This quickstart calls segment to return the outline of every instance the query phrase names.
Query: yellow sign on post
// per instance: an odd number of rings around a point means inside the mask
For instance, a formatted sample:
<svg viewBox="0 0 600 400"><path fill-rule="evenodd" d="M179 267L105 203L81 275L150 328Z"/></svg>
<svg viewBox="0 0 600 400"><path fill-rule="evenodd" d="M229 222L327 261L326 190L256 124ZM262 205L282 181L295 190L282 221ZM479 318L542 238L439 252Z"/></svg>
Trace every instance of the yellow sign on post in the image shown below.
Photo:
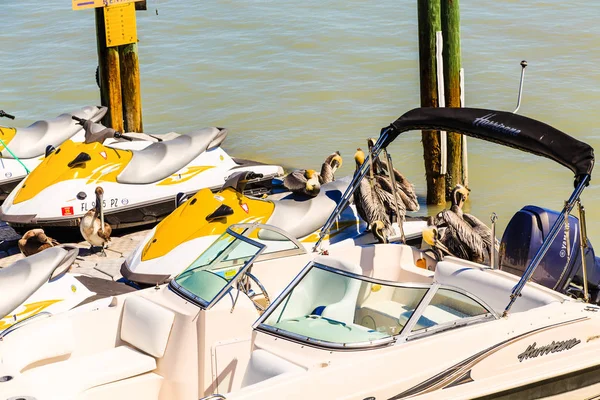
<svg viewBox="0 0 600 400"><path fill-rule="evenodd" d="M72 9L75 10L103 7L119 4L133 3L136 2L144 0L72 0Z"/></svg>
<svg viewBox="0 0 600 400"><path fill-rule="evenodd" d="M113 47L137 42L137 35L135 11L135 5L132 3L110 5L104 9L105 26L107 47Z"/></svg>

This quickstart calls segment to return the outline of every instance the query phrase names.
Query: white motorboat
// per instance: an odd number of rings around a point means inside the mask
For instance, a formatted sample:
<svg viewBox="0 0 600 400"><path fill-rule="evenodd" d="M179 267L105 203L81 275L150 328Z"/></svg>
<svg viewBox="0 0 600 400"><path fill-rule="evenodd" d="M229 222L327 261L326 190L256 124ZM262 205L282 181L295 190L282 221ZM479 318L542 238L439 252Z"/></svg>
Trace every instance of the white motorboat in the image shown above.
<svg viewBox="0 0 600 400"><path fill-rule="evenodd" d="M522 277L450 256L437 261L427 252L405 244L380 244L331 248L325 254L307 253L297 241L268 226L247 225L233 226L170 284L113 297L109 306L51 316L15 329L0 342L0 394L8 398L65 399L282 399L393 399L412 398L477 399L517 396L524 398L594 398L600 394L600 362L595 355L600 349L600 308L529 281L591 177L594 159L591 147L537 121L509 113L476 109L416 109L405 114L383 132L373 149L375 155L402 132L432 127L467 134L543 155L574 170L576 188ZM335 220L368 168L361 168L323 229ZM281 234L280 247L271 255L260 240L263 229ZM579 220L579 232L585 232L584 219Z"/></svg>

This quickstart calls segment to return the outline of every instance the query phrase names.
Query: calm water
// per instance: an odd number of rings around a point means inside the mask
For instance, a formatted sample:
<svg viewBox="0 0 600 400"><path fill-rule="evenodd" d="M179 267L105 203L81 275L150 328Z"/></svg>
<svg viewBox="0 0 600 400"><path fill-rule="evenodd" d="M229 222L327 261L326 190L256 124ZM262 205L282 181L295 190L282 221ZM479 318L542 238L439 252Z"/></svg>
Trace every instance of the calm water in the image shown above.
<svg viewBox="0 0 600 400"><path fill-rule="evenodd" d="M416 2L383 0L376 2L346 0L185 2L178 0L148 1L149 11L137 13L140 54L144 124L146 132L188 131L205 126L226 126L231 132L224 146L231 155L282 164L288 167L318 168L326 155L337 149L346 159L342 174L352 173L354 150L404 112L419 105ZM514 110L522 58L529 62L521 114L542 120L600 149L600 75L597 68L600 63L600 2L543 0L520 1L462 0L462 54L466 77L466 102L469 106ZM69 0L17 1L2 0L0 47L0 108L16 114L18 127L83 105L100 102L94 76L97 62L93 11L71 11ZM559 209L572 188L572 172L549 161L472 139L469 146L471 200L466 207L485 221L493 210L498 213L501 230L516 210L528 203ZM425 187L420 134L414 132L394 142L395 165L411 180L424 197ZM584 195L591 239L600 247L600 209L598 180L594 179Z"/></svg>

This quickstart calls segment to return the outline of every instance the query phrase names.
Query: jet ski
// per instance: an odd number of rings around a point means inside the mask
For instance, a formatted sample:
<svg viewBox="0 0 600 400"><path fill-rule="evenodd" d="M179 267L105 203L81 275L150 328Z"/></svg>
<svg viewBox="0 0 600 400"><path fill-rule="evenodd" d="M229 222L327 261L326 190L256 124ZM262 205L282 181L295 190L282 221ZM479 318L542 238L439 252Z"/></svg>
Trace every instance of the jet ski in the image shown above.
<svg viewBox="0 0 600 400"><path fill-rule="evenodd" d="M75 116L97 122L107 113L107 107L87 106L70 113L64 113L53 119L37 121L27 127L21 128L9 127L0 125L0 176L0 202L6 199L8 195L28 173L34 169L42 162L47 146L52 146L56 147L68 139L78 142L84 141L84 130L70 117ZM0 110L0 117L14 119L14 116Z"/></svg>
<svg viewBox="0 0 600 400"><path fill-rule="evenodd" d="M136 289L125 284L68 272L79 252L78 246L62 245L47 249L41 252L19 260L7 267L0 269L0 330L0 337L9 330L35 319L66 311L76 307L80 307L95 300L99 304L110 303L107 294L125 293Z"/></svg>
<svg viewBox="0 0 600 400"><path fill-rule="evenodd" d="M87 211L96 208L95 189L101 185L104 192L102 207L105 220L114 229L124 228L156 222L175 210L175 198L178 193L190 195L203 188L218 190L228 176L237 171L256 171L262 177L251 182L248 190L255 192L266 191L272 179L283 174L283 167L232 158L220 147L228 133L227 129L214 127L202 129L167 140L143 134L125 135L88 120L80 119L86 133L84 143L78 143L68 140L57 148L48 148L43 162L23 180L9 195L0 209L0 219L20 230L36 227L78 227L81 219Z"/></svg>
<svg viewBox="0 0 600 400"><path fill-rule="evenodd" d="M178 274L196 258L198 254L206 249L232 224L269 224L285 233L281 235L259 230L255 237L263 241L272 241L269 247L280 250L276 244L289 245L290 241L282 240L287 236L295 238L308 250L312 250L319 237L321 229L347 189L351 176L323 184L317 197L309 197L289 192L274 193L262 199L244 195L244 185L255 176L241 173L231 177L217 194L203 189L181 204L177 209L154 228L122 264L121 273L125 279L142 284L160 284L168 281ZM338 246L377 243L377 239L367 230L367 225L359 216L353 204L343 210L326 237L326 244ZM420 240L422 231L427 225L424 219L408 218L402 226L407 240Z"/></svg>

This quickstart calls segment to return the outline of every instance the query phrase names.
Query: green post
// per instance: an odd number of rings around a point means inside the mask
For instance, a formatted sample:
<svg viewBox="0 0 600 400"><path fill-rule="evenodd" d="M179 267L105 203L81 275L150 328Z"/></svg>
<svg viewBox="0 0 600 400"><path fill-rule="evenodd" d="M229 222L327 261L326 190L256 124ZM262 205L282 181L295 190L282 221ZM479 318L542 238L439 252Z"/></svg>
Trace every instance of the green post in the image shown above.
<svg viewBox="0 0 600 400"><path fill-rule="evenodd" d="M443 47L445 107L461 107L460 94L460 80L461 58L460 35L460 23L459 0L441 0L441 21L443 40ZM447 132L447 165L446 186L447 190L446 197L449 200L450 192L456 184L464 184L463 180L462 161L462 135L452 132Z"/></svg>
<svg viewBox="0 0 600 400"><path fill-rule="evenodd" d="M108 107L108 111L103 120L103 124L116 130L123 133L123 112L121 90L121 83L119 53L117 47L107 47L105 30L104 13L104 8L100 7L95 9L96 29L97 39L99 72L101 96L101 105Z"/></svg>
<svg viewBox="0 0 600 400"><path fill-rule="evenodd" d="M421 107L439 107L438 99L436 69L436 32L441 30L440 5L440 0L417 0L418 4L419 59L421 103ZM422 131L422 137L427 185L427 204L445 204L446 200L445 192L446 184L444 176L440 174L440 136L438 131Z"/></svg>

